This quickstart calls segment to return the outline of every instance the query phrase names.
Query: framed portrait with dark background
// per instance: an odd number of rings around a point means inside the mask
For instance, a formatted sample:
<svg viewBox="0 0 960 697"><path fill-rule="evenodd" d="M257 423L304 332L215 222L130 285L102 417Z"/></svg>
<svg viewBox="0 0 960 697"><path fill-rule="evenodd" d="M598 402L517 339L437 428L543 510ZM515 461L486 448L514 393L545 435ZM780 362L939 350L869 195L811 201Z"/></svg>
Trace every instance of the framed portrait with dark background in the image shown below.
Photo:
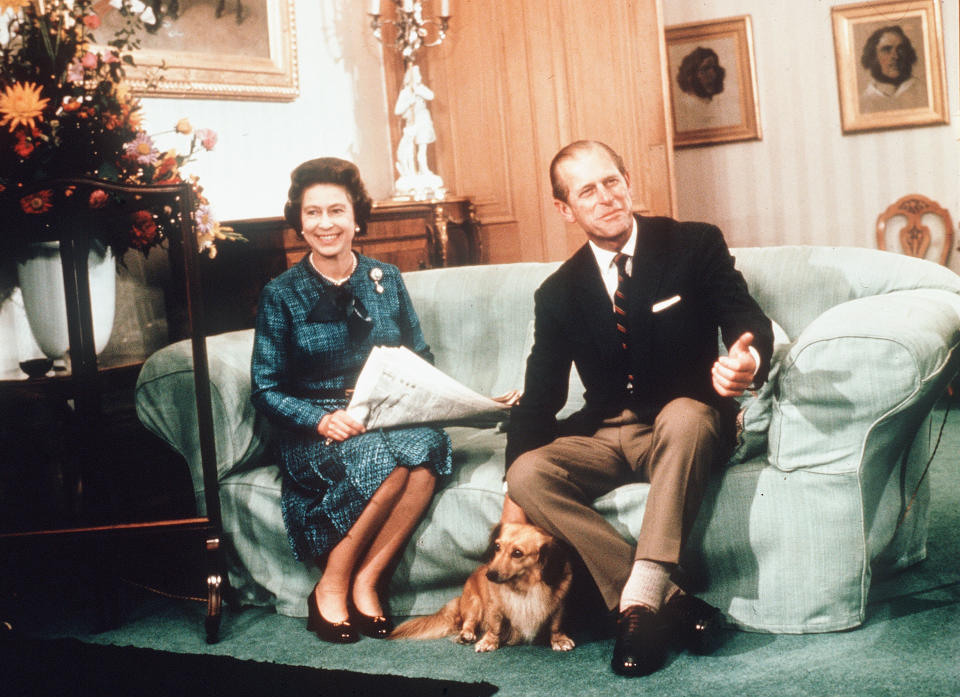
<svg viewBox="0 0 960 697"><path fill-rule="evenodd" d="M948 123L943 40L939 2L935 0L891 1L831 7L842 127L844 133L883 129Z"/></svg>
<svg viewBox="0 0 960 697"><path fill-rule="evenodd" d="M761 139L761 135L751 21L749 15L731 18L672 26L665 29L667 56L674 130L674 146L679 147Z"/></svg>

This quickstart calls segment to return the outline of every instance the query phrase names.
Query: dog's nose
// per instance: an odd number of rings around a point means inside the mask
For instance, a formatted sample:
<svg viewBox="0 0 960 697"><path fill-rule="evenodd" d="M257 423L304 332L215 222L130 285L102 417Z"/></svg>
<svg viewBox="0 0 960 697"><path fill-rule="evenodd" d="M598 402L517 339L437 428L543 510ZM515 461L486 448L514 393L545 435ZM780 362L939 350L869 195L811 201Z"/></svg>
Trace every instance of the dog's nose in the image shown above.
<svg viewBox="0 0 960 697"><path fill-rule="evenodd" d="M488 569L485 575L488 580L495 583L499 583L499 576L496 571L492 569Z"/></svg>

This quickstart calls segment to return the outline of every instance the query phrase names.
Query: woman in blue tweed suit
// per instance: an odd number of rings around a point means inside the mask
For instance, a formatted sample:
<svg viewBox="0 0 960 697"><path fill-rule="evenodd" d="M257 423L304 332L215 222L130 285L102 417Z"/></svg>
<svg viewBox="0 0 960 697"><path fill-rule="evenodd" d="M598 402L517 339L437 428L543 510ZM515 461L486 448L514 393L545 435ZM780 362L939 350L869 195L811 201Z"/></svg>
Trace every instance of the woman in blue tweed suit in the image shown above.
<svg viewBox="0 0 960 697"><path fill-rule="evenodd" d="M346 413L348 394L373 346L405 346L430 361L432 357L398 269L352 251L353 236L364 234L372 204L354 164L334 158L321 158L302 163L292 173L284 218L309 243L310 254L264 287L258 311L252 363L253 405L280 427L276 439L283 473L282 510L293 553L299 560L316 560L324 572L308 600L308 628L322 639L343 644L358 640L358 633L384 639L392 629L377 592L432 498L437 476L451 472L450 438L440 429L420 427L370 432Z"/></svg>

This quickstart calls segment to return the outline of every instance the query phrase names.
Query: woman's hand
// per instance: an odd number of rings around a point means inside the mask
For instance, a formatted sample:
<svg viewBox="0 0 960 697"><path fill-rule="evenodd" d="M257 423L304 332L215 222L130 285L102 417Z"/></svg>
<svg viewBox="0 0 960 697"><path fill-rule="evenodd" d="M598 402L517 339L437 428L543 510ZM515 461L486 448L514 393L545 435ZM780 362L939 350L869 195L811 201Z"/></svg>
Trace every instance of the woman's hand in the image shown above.
<svg viewBox="0 0 960 697"><path fill-rule="evenodd" d="M522 392L517 390L511 390L503 395L496 397L492 397L493 401L509 406L513 406L518 403L522 395Z"/></svg>
<svg viewBox="0 0 960 697"><path fill-rule="evenodd" d="M328 444L334 441L341 442L351 437L366 432L364 425L352 418L345 410L341 409L324 415L317 426L317 430L320 436L324 437Z"/></svg>

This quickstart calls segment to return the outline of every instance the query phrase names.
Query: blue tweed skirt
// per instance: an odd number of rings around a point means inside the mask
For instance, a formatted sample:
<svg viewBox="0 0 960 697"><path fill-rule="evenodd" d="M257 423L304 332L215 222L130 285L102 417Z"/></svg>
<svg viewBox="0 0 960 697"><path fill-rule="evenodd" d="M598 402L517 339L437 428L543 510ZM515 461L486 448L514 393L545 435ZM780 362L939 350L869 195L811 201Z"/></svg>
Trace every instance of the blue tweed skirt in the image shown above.
<svg viewBox="0 0 960 697"><path fill-rule="evenodd" d="M315 560L321 557L338 543L356 521L370 499L389 474L398 466L410 468L428 466L439 476L450 474L452 466L452 446L448 435L441 429L430 427L413 427L372 431L326 446L322 438L311 434L288 431L276 434L283 474L281 506L288 537L295 557L300 561Z"/></svg>

